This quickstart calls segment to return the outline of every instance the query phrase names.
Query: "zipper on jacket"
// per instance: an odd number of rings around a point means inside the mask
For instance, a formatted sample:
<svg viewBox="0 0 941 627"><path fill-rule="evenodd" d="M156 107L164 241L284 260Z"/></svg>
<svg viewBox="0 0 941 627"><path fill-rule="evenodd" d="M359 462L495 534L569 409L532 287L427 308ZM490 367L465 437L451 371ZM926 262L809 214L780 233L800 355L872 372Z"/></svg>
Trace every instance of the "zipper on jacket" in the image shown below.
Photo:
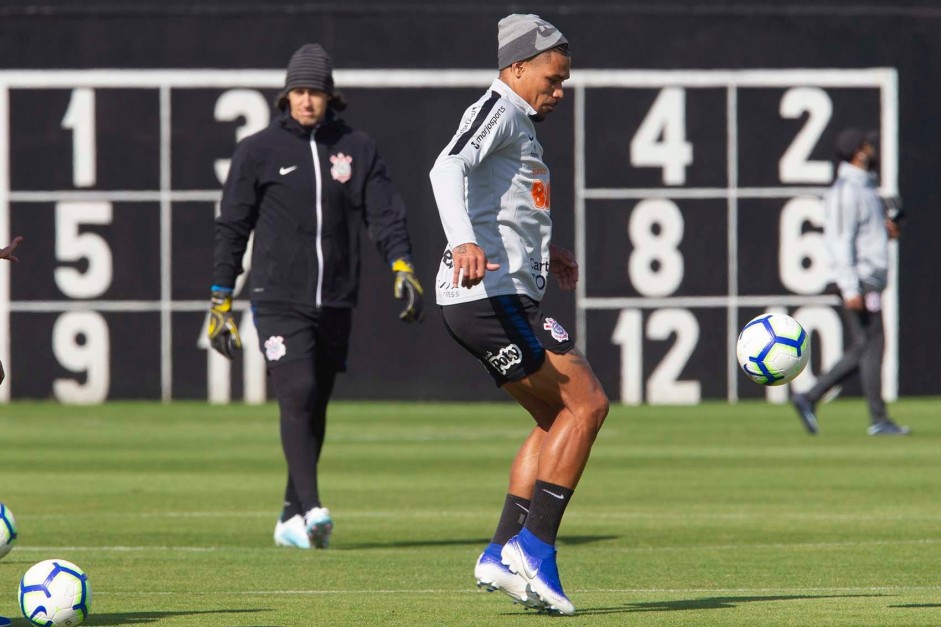
<svg viewBox="0 0 941 627"><path fill-rule="evenodd" d="M316 250L318 262L318 273L315 300L315 304L318 309L322 306L322 289L324 273L324 267L322 243L323 214L322 211L322 182L317 145L313 131L310 136L310 145L313 158L315 178L315 203L317 222L316 245Z"/></svg>

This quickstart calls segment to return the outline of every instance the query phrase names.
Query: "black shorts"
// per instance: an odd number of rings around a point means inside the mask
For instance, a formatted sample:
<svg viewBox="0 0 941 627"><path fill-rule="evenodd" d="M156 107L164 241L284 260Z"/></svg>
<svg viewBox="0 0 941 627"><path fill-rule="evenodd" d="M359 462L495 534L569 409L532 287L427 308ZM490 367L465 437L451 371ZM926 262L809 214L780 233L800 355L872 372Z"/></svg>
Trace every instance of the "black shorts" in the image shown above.
<svg viewBox="0 0 941 627"><path fill-rule="evenodd" d="M287 304L262 302L253 304L253 311L260 347L269 369L280 364L302 359L311 360L316 366L329 368L339 372L346 371L352 315L352 308L319 308Z"/></svg>
<svg viewBox="0 0 941 627"><path fill-rule="evenodd" d="M498 386L521 379L539 370L544 362L546 350L559 354L567 353L575 347L574 341L561 325L553 318L544 316L539 303L530 297L517 295L505 295L441 307L444 322L451 336L468 351L482 362Z"/></svg>

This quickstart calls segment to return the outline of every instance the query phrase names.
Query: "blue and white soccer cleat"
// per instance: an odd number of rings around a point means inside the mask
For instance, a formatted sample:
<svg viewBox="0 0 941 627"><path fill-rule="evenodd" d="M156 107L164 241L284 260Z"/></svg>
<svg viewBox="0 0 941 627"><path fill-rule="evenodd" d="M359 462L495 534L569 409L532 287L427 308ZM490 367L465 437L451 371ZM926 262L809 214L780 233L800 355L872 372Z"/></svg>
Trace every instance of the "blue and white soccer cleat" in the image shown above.
<svg viewBox="0 0 941 627"><path fill-rule="evenodd" d="M333 522L328 509L321 507L315 507L308 511L304 517L307 533L314 547L324 549L328 548L333 528Z"/></svg>
<svg viewBox="0 0 941 627"><path fill-rule="evenodd" d="M291 547L305 549L310 549L311 545L304 519L299 515L295 515L288 520L283 522L279 519L276 525L274 533L274 541L277 546Z"/></svg>
<svg viewBox="0 0 941 627"><path fill-rule="evenodd" d="M544 543L524 528L518 535L510 539L502 549L502 563L508 566L509 570L522 576L528 584L528 594L534 594L544 603L546 612L567 615L574 615L575 607L564 593L556 564L556 550L554 546Z"/></svg>
<svg viewBox="0 0 941 627"><path fill-rule="evenodd" d="M528 609L544 610L546 606L535 595L527 593L527 582L521 576L510 571L501 561L501 545L491 543L477 561L474 572L478 588L490 592L499 590L511 598L514 602L522 605Z"/></svg>

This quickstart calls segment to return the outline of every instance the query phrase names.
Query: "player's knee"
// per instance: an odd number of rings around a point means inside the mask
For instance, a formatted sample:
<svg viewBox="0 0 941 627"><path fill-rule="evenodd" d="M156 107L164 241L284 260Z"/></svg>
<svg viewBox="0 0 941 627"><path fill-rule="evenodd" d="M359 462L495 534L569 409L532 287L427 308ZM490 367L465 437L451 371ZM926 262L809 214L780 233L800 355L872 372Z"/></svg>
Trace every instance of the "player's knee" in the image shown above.
<svg viewBox="0 0 941 627"><path fill-rule="evenodd" d="M599 388L589 395L583 408L583 415L586 423L597 433L602 426L609 412L609 402L605 393Z"/></svg>

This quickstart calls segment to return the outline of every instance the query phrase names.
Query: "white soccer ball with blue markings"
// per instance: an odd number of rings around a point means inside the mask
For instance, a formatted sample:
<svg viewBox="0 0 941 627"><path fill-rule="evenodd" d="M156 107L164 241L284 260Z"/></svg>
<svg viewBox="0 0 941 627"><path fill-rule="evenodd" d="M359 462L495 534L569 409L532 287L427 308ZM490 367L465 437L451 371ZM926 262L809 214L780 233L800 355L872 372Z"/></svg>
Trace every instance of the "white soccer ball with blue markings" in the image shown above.
<svg viewBox="0 0 941 627"><path fill-rule="evenodd" d="M13 549L17 536L17 532L15 520L11 511L2 503L0 503L0 558L4 557Z"/></svg>
<svg viewBox="0 0 941 627"><path fill-rule="evenodd" d="M786 384L798 376L806 366L810 358L810 345L809 336L796 319L784 314L766 313L758 316L745 325L738 338L736 348L738 361L745 374L752 380L762 385L773 386Z"/></svg>
<svg viewBox="0 0 941 627"><path fill-rule="evenodd" d="M40 627L77 626L87 618L91 606L92 594L87 575L75 564L61 559L50 559L35 564L24 574L19 587L19 602L23 614L32 624Z"/></svg>

